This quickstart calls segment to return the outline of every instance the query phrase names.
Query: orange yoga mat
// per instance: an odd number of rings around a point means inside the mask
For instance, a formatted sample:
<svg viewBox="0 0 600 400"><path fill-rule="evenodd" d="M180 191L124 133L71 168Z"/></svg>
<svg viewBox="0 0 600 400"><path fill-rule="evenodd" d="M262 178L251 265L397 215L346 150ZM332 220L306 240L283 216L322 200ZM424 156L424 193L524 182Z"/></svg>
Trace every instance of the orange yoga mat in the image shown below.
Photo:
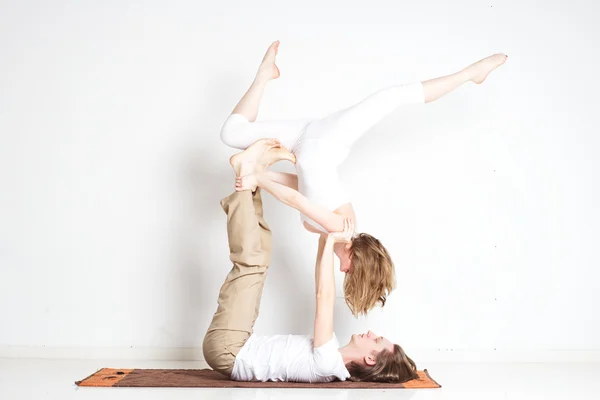
<svg viewBox="0 0 600 400"><path fill-rule="evenodd" d="M219 373L209 369L119 369L103 368L92 375L80 381L75 382L78 386L87 387L187 387L210 388L324 388L347 389L377 389L406 388L410 389L423 388L441 388L439 384L431 378L427 370L418 371L419 379L412 380L404 383L386 383L338 381L327 383L317 383L313 384L307 383L283 382L248 382L232 381Z"/></svg>

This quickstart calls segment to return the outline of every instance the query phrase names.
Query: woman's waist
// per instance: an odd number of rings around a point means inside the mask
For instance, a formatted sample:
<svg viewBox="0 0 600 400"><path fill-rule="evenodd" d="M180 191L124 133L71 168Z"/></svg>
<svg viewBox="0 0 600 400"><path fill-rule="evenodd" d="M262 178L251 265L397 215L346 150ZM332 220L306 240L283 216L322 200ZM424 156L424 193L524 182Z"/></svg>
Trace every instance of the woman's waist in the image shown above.
<svg viewBox="0 0 600 400"><path fill-rule="evenodd" d="M333 211L345 204L350 202L349 196L343 186L337 180L328 182L321 181L319 184L315 184L302 182L300 178L298 188L300 193L313 203L332 211Z"/></svg>

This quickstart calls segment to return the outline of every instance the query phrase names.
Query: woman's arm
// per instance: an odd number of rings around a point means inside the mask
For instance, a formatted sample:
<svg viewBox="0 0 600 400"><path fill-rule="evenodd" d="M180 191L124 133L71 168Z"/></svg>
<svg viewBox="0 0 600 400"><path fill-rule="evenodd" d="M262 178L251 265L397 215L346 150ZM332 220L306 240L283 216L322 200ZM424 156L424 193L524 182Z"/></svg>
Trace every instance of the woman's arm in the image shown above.
<svg viewBox="0 0 600 400"><path fill-rule="evenodd" d="M347 242L351 239L354 232L354 225L352 219L346 218L344 221L344 230L340 232L331 233L325 237L321 236L319 243L319 248L315 273L316 303L316 308L314 328L314 341L313 346L316 348L328 342L333 337L333 325L335 294L335 285L333 263L333 251L335 242Z"/></svg>
<svg viewBox="0 0 600 400"><path fill-rule="evenodd" d="M329 232L335 232L342 231L345 217L318 205L310 201L296 190L274 181L269 178L268 174L261 174L257 176L258 186L264 189L280 201L289 206L298 210L319 224Z"/></svg>
<svg viewBox="0 0 600 400"><path fill-rule="evenodd" d="M273 181L281 184L293 189L297 191L298 189L298 175L289 173L278 172L267 170L265 173L268 178Z"/></svg>

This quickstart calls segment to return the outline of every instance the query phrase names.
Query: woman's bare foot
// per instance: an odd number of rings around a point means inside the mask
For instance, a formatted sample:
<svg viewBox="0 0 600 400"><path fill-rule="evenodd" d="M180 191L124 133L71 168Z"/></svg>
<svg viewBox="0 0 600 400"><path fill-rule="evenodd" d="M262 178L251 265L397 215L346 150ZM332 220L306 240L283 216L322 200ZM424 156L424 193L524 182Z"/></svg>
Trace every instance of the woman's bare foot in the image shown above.
<svg viewBox="0 0 600 400"><path fill-rule="evenodd" d="M279 142L275 139L260 139L254 143L245 150L232 156L230 159L230 163L234 170L237 177L246 175L250 173L254 172L257 164L264 153L272 149L275 149L281 146Z"/></svg>
<svg viewBox="0 0 600 400"><path fill-rule="evenodd" d="M277 162L285 160L289 161L295 164L296 163L296 159L295 155L286 148L282 146L278 146L270 149L262 154L258 160L258 164L267 167Z"/></svg>
<svg viewBox="0 0 600 400"><path fill-rule="evenodd" d="M280 76L280 72L278 68L275 63L276 56L278 52L278 48L280 43L279 41L274 41L269 47L259 67L258 71L256 75L256 79L264 82L265 83L272 79L276 79Z"/></svg>
<svg viewBox="0 0 600 400"><path fill-rule="evenodd" d="M501 65L505 63L507 56L501 53L498 53L483 59L473 64L465 69L469 72L470 80L477 84L480 84L487 78L488 74Z"/></svg>

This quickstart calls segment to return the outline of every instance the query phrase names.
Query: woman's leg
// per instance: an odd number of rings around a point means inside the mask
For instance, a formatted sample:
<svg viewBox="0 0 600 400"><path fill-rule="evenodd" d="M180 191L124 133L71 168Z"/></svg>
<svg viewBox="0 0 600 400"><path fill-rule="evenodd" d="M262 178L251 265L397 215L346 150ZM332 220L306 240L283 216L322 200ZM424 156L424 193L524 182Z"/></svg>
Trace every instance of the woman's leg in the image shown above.
<svg viewBox="0 0 600 400"><path fill-rule="evenodd" d="M496 68L506 62L507 56L503 54L496 54L479 61L471 65L456 73L442 77L429 80L422 82L424 94L424 101L427 103L434 101L454 90L463 84L469 81L480 84L484 81L489 73Z"/></svg>
<svg viewBox="0 0 600 400"><path fill-rule="evenodd" d="M254 122L249 122L246 118L239 114L231 114L227 119L222 127L220 135L222 142L231 147L242 150L246 149L253 143L263 138L270 138L277 139L283 147L292 151L297 140L303 133L310 120L274 120Z"/></svg>
<svg viewBox="0 0 600 400"><path fill-rule="evenodd" d="M279 78L280 74L279 70L275 63L279 45L279 41L275 41L270 46L265 54L256 74L255 78L252 84L233 110L231 114L239 114L244 116L248 121L253 122L256 120L258 113L260 103L266 86L270 80Z"/></svg>
<svg viewBox="0 0 600 400"><path fill-rule="evenodd" d="M274 121L267 121L255 122L258 114L260 104L266 86L270 80L276 79L281 75L275 63L276 55L278 50L279 40L270 45L259 67L255 78L250 87L241 99L223 125L221 131L221 140L228 146L244 150L253 143L262 138L276 138L289 150L307 125L308 120Z"/></svg>
<svg viewBox="0 0 600 400"><path fill-rule="evenodd" d="M327 117L314 122L306 137L325 135L341 145L350 146L372 127L395 110L401 105L427 103L435 100L452 91L468 81L472 81L476 83L482 83L490 72L505 62L506 56L502 54L496 54L477 62L454 74L426 81L386 88L378 91L352 107L336 112Z"/></svg>

